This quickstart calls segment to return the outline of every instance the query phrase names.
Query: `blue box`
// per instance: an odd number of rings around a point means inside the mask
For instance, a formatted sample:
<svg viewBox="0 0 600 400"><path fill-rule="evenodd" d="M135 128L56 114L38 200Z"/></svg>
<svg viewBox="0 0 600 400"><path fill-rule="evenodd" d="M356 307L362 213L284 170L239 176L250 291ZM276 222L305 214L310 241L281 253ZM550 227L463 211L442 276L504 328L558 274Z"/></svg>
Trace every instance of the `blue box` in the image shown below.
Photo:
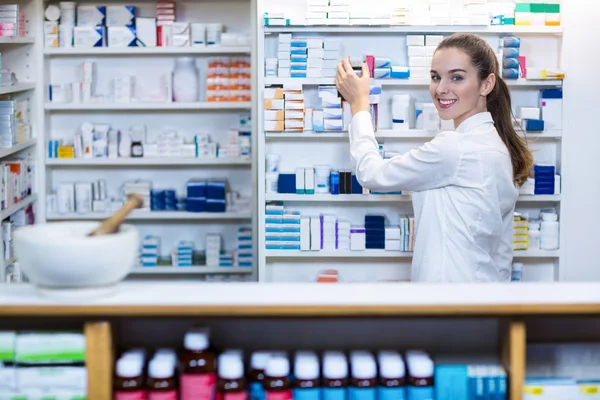
<svg viewBox="0 0 600 400"><path fill-rule="evenodd" d="M545 89L540 91L541 98L544 99L562 99L563 97L562 89Z"/></svg>
<svg viewBox="0 0 600 400"><path fill-rule="evenodd" d="M278 183L278 193L292 194L296 194L296 177L295 173L293 174L279 174Z"/></svg>
<svg viewBox="0 0 600 400"><path fill-rule="evenodd" d="M376 215L366 214L364 218L365 225L371 223L377 223L385 225L385 223L386 217L382 215Z"/></svg>
<svg viewBox="0 0 600 400"><path fill-rule="evenodd" d="M206 211L206 207L207 199L204 197L196 197L192 198L188 198L187 205L187 211L190 212L202 212Z"/></svg>
<svg viewBox="0 0 600 400"><path fill-rule="evenodd" d="M535 120L529 119L531 120L525 120L525 130L528 131L543 131L544 129L544 121L542 120Z"/></svg>
<svg viewBox="0 0 600 400"><path fill-rule="evenodd" d="M206 187L207 185L205 181L189 181L187 184L187 198L195 198L206 197Z"/></svg>
<svg viewBox="0 0 600 400"><path fill-rule="evenodd" d="M363 192L363 188L358 181L356 175L352 175L352 188L351 193L354 194L362 194Z"/></svg>
<svg viewBox="0 0 600 400"><path fill-rule="evenodd" d="M377 249L384 250L385 248L385 242L381 243L383 242L371 243L367 242L365 245L365 248L368 249Z"/></svg>
<svg viewBox="0 0 600 400"><path fill-rule="evenodd" d="M225 212L226 210L226 202L225 200L217 199L212 199L208 198L207 200L206 198L206 212Z"/></svg>
<svg viewBox="0 0 600 400"><path fill-rule="evenodd" d="M212 199L225 200L226 196L226 182L221 182L215 181L217 182L207 182L206 187L206 199Z"/></svg>
<svg viewBox="0 0 600 400"><path fill-rule="evenodd" d="M470 400L469 391L469 384L467 374L467 365L436 365L434 378L435 384L435 400Z"/></svg>

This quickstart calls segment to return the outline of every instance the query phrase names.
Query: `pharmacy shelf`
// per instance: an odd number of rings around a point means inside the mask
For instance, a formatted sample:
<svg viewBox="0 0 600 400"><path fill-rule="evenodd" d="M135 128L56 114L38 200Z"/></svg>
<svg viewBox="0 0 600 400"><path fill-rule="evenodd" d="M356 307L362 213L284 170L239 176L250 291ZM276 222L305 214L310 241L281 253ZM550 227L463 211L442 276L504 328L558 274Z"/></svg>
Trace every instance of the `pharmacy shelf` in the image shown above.
<svg viewBox="0 0 600 400"><path fill-rule="evenodd" d="M265 196L265 202L274 201L303 202L344 202L357 203L380 202L388 203L389 202L412 202L412 196L408 195L395 195L375 194L371 195L357 194L341 194L337 195L329 194L315 194L311 195L293 194L273 194L267 193ZM560 195L520 195L518 201L521 202L560 202L561 198Z"/></svg>
<svg viewBox="0 0 600 400"><path fill-rule="evenodd" d="M539 35L558 34L562 34L563 30L562 26L518 26L512 25L490 26L415 26L409 25L385 26L363 26L349 25L347 26L270 26L264 27L265 33L335 33L358 34L374 33L376 34L421 33L457 33L462 32L466 33L495 34L504 34L511 33Z"/></svg>
<svg viewBox="0 0 600 400"><path fill-rule="evenodd" d="M36 144L36 140L31 140L26 142L25 142L14 146L9 148L4 148L0 149L0 159L7 157L14 154L31 147L35 145Z"/></svg>
<svg viewBox="0 0 600 400"><path fill-rule="evenodd" d="M131 274L142 275L194 275L217 274L252 274L252 268L228 267L213 267L203 266L181 267L163 267L159 266L157 267L136 267L132 269Z"/></svg>
<svg viewBox="0 0 600 400"><path fill-rule="evenodd" d="M149 111L162 110L167 111L171 110L175 111L182 110L249 110L251 107L251 102L202 102L188 103L166 102L158 102L154 103L133 103L115 104L117 103L103 104L89 103L83 104L61 103L45 103L45 109L49 111L137 111Z"/></svg>
<svg viewBox="0 0 600 400"><path fill-rule="evenodd" d="M233 212L216 213L204 212L198 213L179 211L142 211L134 210L127 219L129 220L148 221L231 221L250 220L252 216L251 212ZM109 212L97 213L81 214L75 213L63 214L51 213L47 216L47 220L57 221L80 220L101 220L107 218L113 214Z"/></svg>
<svg viewBox="0 0 600 400"><path fill-rule="evenodd" d="M0 87L0 95L11 94L35 89L35 83L27 82L23 82L10 86L4 86Z"/></svg>
<svg viewBox="0 0 600 400"><path fill-rule="evenodd" d="M334 250L328 251L323 250L319 251L305 251L283 250L266 250L265 254L267 258L412 258L412 252L403 252L379 250L351 251ZM525 251L514 251L514 258L559 258L559 251L535 250L527 250Z"/></svg>
<svg viewBox="0 0 600 400"><path fill-rule="evenodd" d="M268 141L285 140L307 140L322 139L347 141L349 137L347 131L339 132L323 132L306 131L302 132L266 132L265 137ZM375 133L375 138L382 139L407 140L408 139L433 139L440 131L431 131L412 129L402 131L398 130L380 129ZM547 130L547 131L531 133L527 131L526 136L529 141L544 140L557 140L562 138L562 130Z"/></svg>
<svg viewBox="0 0 600 400"><path fill-rule="evenodd" d="M265 77L264 82L265 86L276 85L302 84L303 85L313 86L322 85L335 85L335 78L289 78ZM376 85L385 86L429 86L430 82L430 78L413 78L409 79L372 79L371 83ZM515 80L506 80L509 87L547 87L562 86L562 80L534 80L519 79Z"/></svg>
<svg viewBox="0 0 600 400"><path fill-rule="evenodd" d="M195 55L232 54L251 54L251 46L228 46L198 47L187 46L189 47L132 47L116 48L112 47L70 48L50 48L44 49L45 56L128 56L146 56Z"/></svg>
<svg viewBox="0 0 600 400"><path fill-rule="evenodd" d="M38 196L34 194L22 200L16 204L4 210L0 211L0 221L8 218L16 213L32 204L36 201Z"/></svg>
<svg viewBox="0 0 600 400"><path fill-rule="evenodd" d="M31 44L35 43L35 38L31 37L16 37L0 36L0 44Z"/></svg>
<svg viewBox="0 0 600 400"><path fill-rule="evenodd" d="M318 251L305 251L283 250L266 250L265 254L267 258L412 258L412 252L384 251L386 250L374 250L356 251L334 250L328 251L324 250Z"/></svg>
<svg viewBox="0 0 600 400"><path fill-rule="evenodd" d="M150 167L155 166L159 167L170 166L250 166L253 161L249 158L169 158L166 157L162 158L94 158L90 159L84 158L75 158L71 159L61 158L54 158L46 159L46 166L69 167L79 167L83 166L96 167Z"/></svg>

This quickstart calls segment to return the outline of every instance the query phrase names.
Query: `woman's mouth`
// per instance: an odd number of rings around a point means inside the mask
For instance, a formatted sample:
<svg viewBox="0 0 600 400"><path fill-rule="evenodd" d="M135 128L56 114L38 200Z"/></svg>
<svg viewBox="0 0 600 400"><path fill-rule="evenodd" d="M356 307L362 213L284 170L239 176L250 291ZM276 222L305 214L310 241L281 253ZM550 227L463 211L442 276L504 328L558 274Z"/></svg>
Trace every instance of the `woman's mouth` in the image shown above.
<svg viewBox="0 0 600 400"><path fill-rule="evenodd" d="M450 108L451 107L455 104L457 100L455 99L447 99L449 100L443 99L438 99L438 102L441 108L446 109Z"/></svg>

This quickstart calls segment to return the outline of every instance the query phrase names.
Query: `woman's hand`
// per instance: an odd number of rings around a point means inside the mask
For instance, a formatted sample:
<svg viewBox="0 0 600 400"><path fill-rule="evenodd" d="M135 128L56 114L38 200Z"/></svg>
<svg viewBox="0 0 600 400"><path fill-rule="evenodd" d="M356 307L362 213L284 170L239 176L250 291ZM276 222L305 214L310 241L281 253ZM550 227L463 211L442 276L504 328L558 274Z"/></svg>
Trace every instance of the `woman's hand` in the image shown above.
<svg viewBox="0 0 600 400"><path fill-rule="evenodd" d="M346 101L350 103L353 116L360 111L369 111L370 76L368 67L365 62L362 67L362 77L359 77L352 68L348 56L337 65L336 87Z"/></svg>

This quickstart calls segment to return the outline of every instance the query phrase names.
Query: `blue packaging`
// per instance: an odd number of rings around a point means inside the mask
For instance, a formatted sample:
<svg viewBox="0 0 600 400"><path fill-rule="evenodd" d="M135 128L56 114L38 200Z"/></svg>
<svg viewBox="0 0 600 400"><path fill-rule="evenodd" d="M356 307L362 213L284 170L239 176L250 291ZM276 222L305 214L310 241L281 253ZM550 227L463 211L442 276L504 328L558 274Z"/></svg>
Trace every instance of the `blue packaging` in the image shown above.
<svg viewBox="0 0 600 400"><path fill-rule="evenodd" d="M372 223L376 223L383 224L384 226L386 217L382 215L377 215L367 214L366 216L365 214L364 220L365 224Z"/></svg>
<svg viewBox="0 0 600 400"><path fill-rule="evenodd" d="M527 119L529 120L525 120L525 130L528 131L543 131L544 129L544 121L542 120L531 120Z"/></svg>
<svg viewBox="0 0 600 400"><path fill-rule="evenodd" d="M306 72L291 72L291 78L307 78L307 76Z"/></svg>
<svg viewBox="0 0 600 400"><path fill-rule="evenodd" d="M391 70L391 78L394 79L409 79L410 77L410 69L407 67L401 67L394 66Z"/></svg>
<svg viewBox="0 0 600 400"><path fill-rule="evenodd" d="M469 383L467 375L467 365L436 365L434 378L435 384L435 390L436 400L469 400Z"/></svg>
<svg viewBox="0 0 600 400"><path fill-rule="evenodd" d="M305 65L292 65L290 68L291 71L302 71L306 72L307 70L307 66Z"/></svg>
<svg viewBox="0 0 600 400"><path fill-rule="evenodd" d="M540 91L541 98L544 99L561 99L563 98L562 89L545 89Z"/></svg>
<svg viewBox="0 0 600 400"><path fill-rule="evenodd" d="M365 244L365 248L367 249L371 249L384 250L385 248L385 241L381 242L366 242Z"/></svg>
<svg viewBox="0 0 600 400"><path fill-rule="evenodd" d="M278 183L278 193L285 194L296 194L296 177L295 173L293 174L279 174Z"/></svg>
<svg viewBox="0 0 600 400"><path fill-rule="evenodd" d="M249 396L250 400L265 400L265 391L262 382L252 382L249 386Z"/></svg>
<svg viewBox="0 0 600 400"><path fill-rule="evenodd" d="M519 62L518 58L505 58L502 60L503 66L503 68L519 68L520 65Z"/></svg>
<svg viewBox="0 0 600 400"><path fill-rule="evenodd" d="M293 391L293 399L296 400L321 400L321 392L320 388L316 387L318 388L295 388Z"/></svg>
<svg viewBox="0 0 600 400"><path fill-rule="evenodd" d="M519 77L519 69L517 68L503 68L502 71L502 78L507 79L518 79Z"/></svg>
<svg viewBox="0 0 600 400"><path fill-rule="evenodd" d="M358 180L356 176L357 175L352 175L352 186L351 193L354 194L361 194L363 193L363 189Z"/></svg>
<svg viewBox="0 0 600 400"><path fill-rule="evenodd" d="M434 387L421 387L409 386L407 389L407 400L435 400Z"/></svg>
<svg viewBox="0 0 600 400"><path fill-rule="evenodd" d="M226 182L221 182L216 181L212 182L207 182L206 187L206 195L207 199L214 199L225 200L226 194Z"/></svg>
<svg viewBox="0 0 600 400"><path fill-rule="evenodd" d="M378 400L406 400L406 387L387 387L379 386L378 389L377 396Z"/></svg>
<svg viewBox="0 0 600 400"><path fill-rule="evenodd" d="M504 47L503 50L503 58L518 58L520 55L520 50L519 48L509 47Z"/></svg>
<svg viewBox="0 0 600 400"><path fill-rule="evenodd" d="M197 197L199 198L188 198L187 205L187 211L190 212L204 212L206 209L206 205L207 199L202 197Z"/></svg>
<svg viewBox="0 0 600 400"><path fill-rule="evenodd" d="M206 197L206 182L204 181L189 181L187 184L187 197L190 198L202 197Z"/></svg>
<svg viewBox="0 0 600 400"><path fill-rule="evenodd" d="M330 193L336 195L340 193L340 175L338 171L336 171L332 170L330 174Z"/></svg>
<svg viewBox="0 0 600 400"><path fill-rule="evenodd" d="M349 400L377 400L377 387L365 388L360 388L352 386L348 390Z"/></svg>
<svg viewBox="0 0 600 400"><path fill-rule="evenodd" d="M502 37L503 43L503 47L508 48L519 48L520 46L520 38L512 36Z"/></svg>
<svg viewBox="0 0 600 400"><path fill-rule="evenodd" d="M349 400L347 399L348 395L348 392L346 388L322 388L321 393L322 391L322 400Z"/></svg>
<svg viewBox="0 0 600 400"><path fill-rule="evenodd" d="M226 210L226 202L225 200L217 199L213 199L207 198L206 201L206 212L225 212Z"/></svg>

